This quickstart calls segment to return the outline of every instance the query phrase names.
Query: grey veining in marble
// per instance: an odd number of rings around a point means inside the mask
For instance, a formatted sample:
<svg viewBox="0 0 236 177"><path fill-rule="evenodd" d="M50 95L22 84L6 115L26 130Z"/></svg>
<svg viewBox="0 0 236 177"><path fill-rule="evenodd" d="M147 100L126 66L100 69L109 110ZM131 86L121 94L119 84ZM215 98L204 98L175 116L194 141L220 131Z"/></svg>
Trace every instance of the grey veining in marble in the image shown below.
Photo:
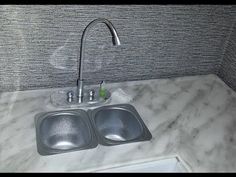
<svg viewBox="0 0 236 177"><path fill-rule="evenodd" d="M232 31L230 35L229 41L228 41L222 64L221 68L218 75L222 78L223 82L224 81L231 87L236 91L236 16L234 22L234 23L232 27Z"/></svg>
<svg viewBox="0 0 236 177"><path fill-rule="evenodd" d="M232 17L236 16L235 6L195 5L103 5L62 5L58 6L50 5L46 6L32 5L2 5L0 8L0 91L9 91L56 87L75 86L77 77L77 60L82 32L88 23L96 18L101 17L109 19L117 29L122 45L118 47L112 46L110 33L104 24L98 24L91 32L87 41L85 63L85 80L90 83L104 80L111 82L181 76L217 73L219 69L224 49L233 21Z"/></svg>
<svg viewBox="0 0 236 177"><path fill-rule="evenodd" d="M162 79L141 81L125 82L109 84L107 86L113 93L112 102L109 104L124 103L129 103L135 106L153 136L152 141L133 143L109 147L100 145L94 149L73 152L49 156L41 156L37 153L35 136L34 117L36 113L59 109L51 106L48 98L50 94L58 89L50 89L0 93L0 172L18 171L25 172L39 172L88 171L93 171L100 168L132 162L145 160L151 158L164 158L176 155L180 156L191 168L192 171L202 172L206 171L211 172L236 172L236 166L236 93L215 75L207 75L205 76L195 76L171 79ZM117 94L117 89L123 90L129 97L129 99L118 99Z"/></svg>

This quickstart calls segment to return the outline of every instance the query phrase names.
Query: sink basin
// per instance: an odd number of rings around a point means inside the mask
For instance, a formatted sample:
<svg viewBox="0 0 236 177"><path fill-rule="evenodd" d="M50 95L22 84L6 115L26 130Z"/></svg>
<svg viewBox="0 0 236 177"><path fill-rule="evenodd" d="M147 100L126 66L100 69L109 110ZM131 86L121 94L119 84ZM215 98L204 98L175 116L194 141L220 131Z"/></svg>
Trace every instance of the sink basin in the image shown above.
<svg viewBox="0 0 236 177"><path fill-rule="evenodd" d="M38 114L35 116L36 134L37 146L39 154L43 155L47 155L61 153L71 151L87 149L95 148L98 144L92 127L91 126L87 112L82 110L78 109L76 110L65 110L43 113Z"/></svg>
<svg viewBox="0 0 236 177"><path fill-rule="evenodd" d="M134 107L128 104L120 104L118 105L113 105L100 107L92 110L85 111L81 109L65 110L56 111L37 114L35 118L36 135L37 147L39 154L44 155L49 155L68 152L94 148L99 144L107 146L150 140L152 136Z"/></svg>
<svg viewBox="0 0 236 177"><path fill-rule="evenodd" d="M153 137L147 128L136 110L132 105L126 104L120 104L118 105L113 105L100 107L96 109L88 111L93 126L98 139L99 144L110 146L108 145L115 145L134 142L150 140Z"/></svg>

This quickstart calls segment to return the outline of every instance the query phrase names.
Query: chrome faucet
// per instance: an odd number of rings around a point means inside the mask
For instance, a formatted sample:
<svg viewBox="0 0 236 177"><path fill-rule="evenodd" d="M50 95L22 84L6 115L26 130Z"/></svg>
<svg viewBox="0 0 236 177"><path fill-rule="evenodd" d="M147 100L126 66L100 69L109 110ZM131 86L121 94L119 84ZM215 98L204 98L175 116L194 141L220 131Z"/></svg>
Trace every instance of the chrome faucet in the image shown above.
<svg viewBox="0 0 236 177"><path fill-rule="evenodd" d="M77 81L77 94L78 102L81 103L83 102L83 94L84 96L83 89L83 77L82 73L83 69L84 53L85 43L88 32L88 31L98 23L105 23L108 28L109 28L113 38L113 44L116 45L120 45L120 41L117 33L115 28L110 21L104 18L98 18L88 24L83 32L81 40L80 57L79 65L78 67L79 73Z"/></svg>

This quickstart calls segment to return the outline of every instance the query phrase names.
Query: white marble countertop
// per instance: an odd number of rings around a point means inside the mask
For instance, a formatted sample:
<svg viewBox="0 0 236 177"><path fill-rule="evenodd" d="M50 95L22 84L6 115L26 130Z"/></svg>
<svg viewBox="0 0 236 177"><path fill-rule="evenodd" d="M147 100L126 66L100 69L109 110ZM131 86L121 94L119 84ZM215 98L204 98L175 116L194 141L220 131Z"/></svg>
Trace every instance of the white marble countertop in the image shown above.
<svg viewBox="0 0 236 177"><path fill-rule="evenodd" d="M160 79L107 84L107 87L114 91L120 88L132 98L130 102L120 99L113 98L110 104L123 103L130 103L136 108L146 125L152 134L153 138L149 141L125 144L114 146L105 146L99 145L93 149L77 151L49 156L42 156L38 154L36 146L34 119L35 114L59 109L50 105L49 99L49 95L57 89L49 89L15 92L8 92L0 93L0 172L7 172L84 172L137 161L143 161L154 158L165 158L178 155L190 166L192 171L199 172L236 172L236 94L215 75L206 75L204 76L195 76L172 79Z"/></svg>

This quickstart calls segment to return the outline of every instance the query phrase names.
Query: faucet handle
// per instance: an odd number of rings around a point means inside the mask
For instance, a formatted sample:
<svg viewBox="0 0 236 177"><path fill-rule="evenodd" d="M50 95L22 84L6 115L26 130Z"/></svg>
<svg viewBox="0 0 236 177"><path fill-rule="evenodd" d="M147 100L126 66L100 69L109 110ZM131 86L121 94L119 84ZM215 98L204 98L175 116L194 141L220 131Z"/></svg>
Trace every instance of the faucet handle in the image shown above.
<svg viewBox="0 0 236 177"><path fill-rule="evenodd" d="M68 102L72 102L73 101L74 93L73 91L68 91L67 94L67 100Z"/></svg>
<svg viewBox="0 0 236 177"><path fill-rule="evenodd" d="M94 99L95 92L92 88L90 91L89 89L89 101L93 101Z"/></svg>

